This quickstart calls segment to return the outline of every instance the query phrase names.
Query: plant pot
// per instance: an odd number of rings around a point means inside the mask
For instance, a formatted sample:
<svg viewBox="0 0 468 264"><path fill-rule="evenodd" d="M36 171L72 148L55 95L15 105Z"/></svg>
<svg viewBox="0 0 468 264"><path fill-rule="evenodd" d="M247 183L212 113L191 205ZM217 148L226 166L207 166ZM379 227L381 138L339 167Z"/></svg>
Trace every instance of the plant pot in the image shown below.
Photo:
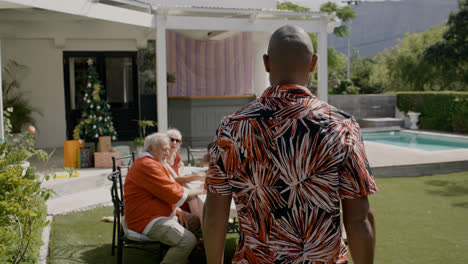
<svg viewBox="0 0 468 264"><path fill-rule="evenodd" d="M414 129L412 130L418 129L418 124L420 113L410 112L412 113L408 113L409 120L410 122L410 129Z"/></svg>
<svg viewBox="0 0 468 264"><path fill-rule="evenodd" d="M141 153L143 150L143 146L138 146L136 147L135 148L135 152L136 158L139 158L141 154Z"/></svg>

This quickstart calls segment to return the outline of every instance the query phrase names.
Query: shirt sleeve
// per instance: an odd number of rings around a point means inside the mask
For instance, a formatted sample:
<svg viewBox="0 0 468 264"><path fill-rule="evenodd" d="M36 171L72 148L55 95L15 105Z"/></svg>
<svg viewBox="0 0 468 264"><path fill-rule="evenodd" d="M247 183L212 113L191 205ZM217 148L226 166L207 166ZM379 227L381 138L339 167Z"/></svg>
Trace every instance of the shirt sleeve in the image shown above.
<svg viewBox="0 0 468 264"><path fill-rule="evenodd" d="M346 129L345 137L346 155L343 163L339 170L339 191L340 199L353 199L369 195L377 192L378 190L368 162L359 126L353 117L352 119L344 120Z"/></svg>
<svg viewBox="0 0 468 264"><path fill-rule="evenodd" d="M217 132L217 136L215 141L212 147L209 152L210 158L209 166L206 179L205 180L205 189L210 192L223 195L227 195L231 194L232 190L228 180L225 163L226 163L226 159L229 159L229 148L234 147L229 137L223 131L223 124L221 124Z"/></svg>
<svg viewBox="0 0 468 264"><path fill-rule="evenodd" d="M139 180L140 186L152 194L159 199L176 206L181 205L187 198L188 194L188 190L187 190L179 184L171 179L168 175L168 171L162 166L154 162L148 162L141 168L143 176Z"/></svg>

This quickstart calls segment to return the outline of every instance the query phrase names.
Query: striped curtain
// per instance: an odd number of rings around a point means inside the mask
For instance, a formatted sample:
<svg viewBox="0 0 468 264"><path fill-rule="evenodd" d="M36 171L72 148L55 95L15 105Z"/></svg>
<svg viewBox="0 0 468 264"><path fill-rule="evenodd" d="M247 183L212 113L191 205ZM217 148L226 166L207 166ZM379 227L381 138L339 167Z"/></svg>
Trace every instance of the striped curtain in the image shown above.
<svg viewBox="0 0 468 264"><path fill-rule="evenodd" d="M253 87L253 74L252 69L253 65L252 46L252 36L250 32L243 32L222 40L211 40L205 41L192 39L181 34L171 31L166 31L167 43L167 72L174 75L176 79L175 83L168 84L168 96L224 96L247 95L254 94Z"/></svg>

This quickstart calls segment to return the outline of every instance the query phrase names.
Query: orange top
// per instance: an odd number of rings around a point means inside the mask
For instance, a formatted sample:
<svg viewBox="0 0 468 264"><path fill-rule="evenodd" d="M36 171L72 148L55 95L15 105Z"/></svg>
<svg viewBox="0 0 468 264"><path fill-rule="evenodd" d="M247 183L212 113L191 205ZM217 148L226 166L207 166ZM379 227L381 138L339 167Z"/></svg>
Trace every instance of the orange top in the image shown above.
<svg viewBox="0 0 468 264"><path fill-rule="evenodd" d="M170 177L169 173L163 165L150 156L145 156L136 160L130 169L126 177L124 186L125 218L128 228L136 232L142 233L146 226L154 219L160 217L167 217L173 215L176 207L180 206L187 198L187 191Z"/></svg>

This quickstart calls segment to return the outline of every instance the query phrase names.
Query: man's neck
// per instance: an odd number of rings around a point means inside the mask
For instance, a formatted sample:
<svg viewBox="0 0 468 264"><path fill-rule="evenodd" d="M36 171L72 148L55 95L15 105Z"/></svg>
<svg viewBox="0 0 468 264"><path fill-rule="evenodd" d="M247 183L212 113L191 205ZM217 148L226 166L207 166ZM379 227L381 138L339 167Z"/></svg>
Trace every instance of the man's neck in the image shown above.
<svg viewBox="0 0 468 264"><path fill-rule="evenodd" d="M270 80L270 82L271 86L284 85L297 85L306 86L307 84L308 83L302 80L292 79L282 79L280 80Z"/></svg>

